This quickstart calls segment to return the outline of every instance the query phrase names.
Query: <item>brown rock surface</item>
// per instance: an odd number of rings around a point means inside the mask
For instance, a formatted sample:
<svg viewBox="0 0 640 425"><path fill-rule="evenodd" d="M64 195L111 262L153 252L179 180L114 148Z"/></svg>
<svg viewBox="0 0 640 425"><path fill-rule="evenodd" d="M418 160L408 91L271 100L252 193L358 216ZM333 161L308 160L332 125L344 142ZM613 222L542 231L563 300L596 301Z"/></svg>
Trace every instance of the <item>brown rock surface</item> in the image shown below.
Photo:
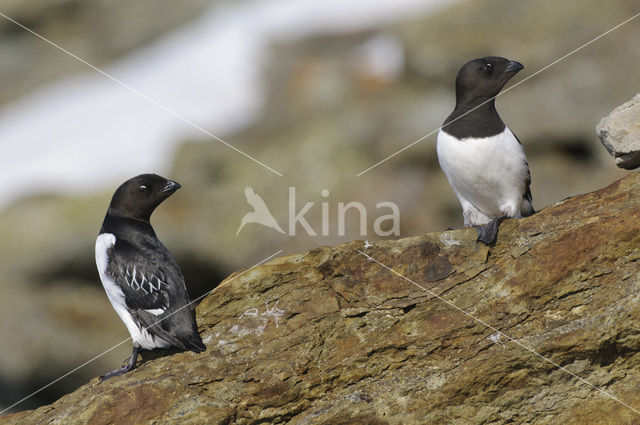
<svg viewBox="0 0 640 425"><path fill-rule="evenodd" d="M365 252L407 278L403 279L358 252L365 250L361 241L280 258L227 279L227 285L205 299L198 308L200 331L209 349L204 353L161 353L148 355L135 371L99 384L97 378L48 406L0 418L2 424L51 423L173 423L415 424L424 423L485 424L521 423L554 424L633 424L640 420L640 362L639 252L640 248L640 175L634 173L604 189L554 204L530 218L503 222L497 246L488 248L475 242L475 230L466 229L376 243ZM592 384L632 407L628 408L588 385ZM527 347L566 369L561 370L521 346ZM443 299L474 316L476 320L447 304ZM431 297L427 289L442 299Z"/></svg>

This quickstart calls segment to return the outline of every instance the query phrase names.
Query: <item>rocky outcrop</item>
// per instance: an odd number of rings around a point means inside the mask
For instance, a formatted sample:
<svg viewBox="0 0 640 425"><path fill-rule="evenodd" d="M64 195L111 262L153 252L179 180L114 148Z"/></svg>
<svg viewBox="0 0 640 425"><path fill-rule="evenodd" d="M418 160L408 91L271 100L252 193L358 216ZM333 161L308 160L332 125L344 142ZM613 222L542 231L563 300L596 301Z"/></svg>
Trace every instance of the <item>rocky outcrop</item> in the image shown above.
<svg viewBox="0 0 640 425"><path fill-rule="evenodd" d="M602 143L610 154L615 158L615 162L618 167L628 169L633 169L640 166L640 93L631 100L617 107L607 116L602 119L596 127L596 131Z"/></svg>
<svg viewBox="0 0 640 425"><path fill-rule="evenodd" d="M371 231L378 201L394 201L401 209L401 235L415 235L462 225L459 204L437 164L433 136L358 178L354 175L438 127L454 105L453 78L462 62L484 54L499 54L521 60L527 66L517 82L634 14L635 5L630 0L581 0L525 2L478 0L455 3L427 17L413 16L411 23L398 23L388 28L299 40L281 40L264 59L265 107L254 125L238 134L221 134L225 140L285 174L284 180L212 141L187 143L178 151L172 172L166 173L184 186L154 217L154 225L178 260L193 296L216 285L224 276L283 247L286 252L302 252L319 245L337 245L354 239L377 238ZM97 278L92 245L116 183L94 195L42 196L22 200L0 214L0 288L0 340L4 342L0 357L0 411L33 391L128 335L109 303ZM539 209L567 196L594 191L627 173L615 166L593 133L593 125L616 105L628 99L638 88L629 71L638 67L637 43L640 27L629 23L498 98L498 109L524 144L532 170L534 205ZM157 2L146 0L60 0L44 2L0 0L0 9L96 65L104 65L197 16L211 1ZM0 101L10 99L39 83L87 68L10 23L1 19L0 74L4 83ZM251 210L242 191L250 184L285 230L288 216L288 186L297 187L297 210L308 202L316 202L306 217L318 236L310 237L300 229L294 238L252 223L236 235L242 216ZM50 403L118 363L128 354L124 345L16 408L27 409ZM360 237L358 214L348 214L345 237L336 235L336 204L351 201L361 201L368 211L368 236ZM330 202L331 236L321 235L322 202ZM331 191L328 198L320 195L325 188Z"/></svg>
<svg viewBox="0 0 640 425"><path fill-rule="evenodd" d="M271 423L318 424L501 424L505 423L566 424L637 423L640 413L640 299L639 290L640 230L640 175L634 173L606 188L557 203L528 218L503 222L495 248L476 243L474 229L457 230L377 243L366 248L361 241L317 249L301 254L288 256L228 277L221 288L204 299L197 309L200 331L208 348L204 354L160 352L147 354L135 371L100 384L96 378L51 405L1 418L1 424L52 423L179 423L248 424Z"/></svg>

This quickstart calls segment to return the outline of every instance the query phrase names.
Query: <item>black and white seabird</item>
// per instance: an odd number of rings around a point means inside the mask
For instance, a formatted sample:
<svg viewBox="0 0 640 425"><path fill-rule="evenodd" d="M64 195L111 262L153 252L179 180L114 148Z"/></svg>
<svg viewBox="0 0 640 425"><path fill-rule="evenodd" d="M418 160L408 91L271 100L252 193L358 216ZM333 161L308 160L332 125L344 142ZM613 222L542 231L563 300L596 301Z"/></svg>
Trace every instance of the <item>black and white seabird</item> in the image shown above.
<svg viewBox="0 0 640 425"><path fill-rule="evenodd" d="M111 303L130 333L133 341L133 351L127 365L99 377L103 380L125 373L134 367L140 349L149 350L174 346L199 353L207 349L199 336L193 310L188 305L190 301L180 269L168 250L158 239L150 223L150 216L157 206L181 187L178 183L154 174L142 174L125 182L115 191L96 242L95 251L97 267L103 285Z"/></svg>
<svg viewBox="0 0 640 425"><path fill-rule="evenodd" d="M465 227L476 227L479 241L489 244L495 243L500 222L506 218L528 216L534 213L530 188L531 178L528 164L523 147L517 138L504 123L495 108L495 98L508 80L524 67L521 63L500 57L487 57L469 61L459 71L456 80L456 102L455 109L444 122L437 139L437 152L440 165L462 206Z"/></svg>

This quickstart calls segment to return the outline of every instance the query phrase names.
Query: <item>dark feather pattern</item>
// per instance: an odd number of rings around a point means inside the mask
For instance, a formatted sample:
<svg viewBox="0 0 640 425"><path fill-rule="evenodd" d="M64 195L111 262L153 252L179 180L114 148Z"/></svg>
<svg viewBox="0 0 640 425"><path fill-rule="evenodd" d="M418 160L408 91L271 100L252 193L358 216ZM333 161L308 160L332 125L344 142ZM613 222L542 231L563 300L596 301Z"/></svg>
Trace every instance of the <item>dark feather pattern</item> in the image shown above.
<svg viewBox="0 0 640 425"><path fill-rule="evenodd" d="M532 195L530 187L531 183L531 173L530 173L528 161L524 161L527 169L527 177L525 183L526 189L523 195L523 201L521 211L521 215L525 217L533 215L535 211L532 204ZM518 137L514 133L514 136L520 145L522 144Z"/></svg>
<svg viewBox="0 0 640 425"><path fill-rule="evenodd" d="M109 251L109 261L107 272L124 294L127 310L140 326L147 329L149 333L183 349L188 349L198 352L204 351L205 347L198 333L194 313L190 306L185 308L189 301L184 279L179 267L168 250L156 236L149 222L117 216L107 213L100 233L113 233L116 237L116 243ZM161 314L155 315L149 310L164 310Z"/></svg>

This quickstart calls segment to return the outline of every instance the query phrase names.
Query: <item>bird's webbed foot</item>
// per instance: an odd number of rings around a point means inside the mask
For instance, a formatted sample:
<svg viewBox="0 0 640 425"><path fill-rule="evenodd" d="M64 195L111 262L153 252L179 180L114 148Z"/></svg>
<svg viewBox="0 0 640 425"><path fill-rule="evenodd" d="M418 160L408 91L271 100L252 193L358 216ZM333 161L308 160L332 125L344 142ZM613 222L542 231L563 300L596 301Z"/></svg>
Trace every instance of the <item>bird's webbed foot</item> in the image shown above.
<svg viewBox="0 0 640 425"><path fill-rule="evenodd" d="M486 224L480 225L474 225L477 231L478 236L477 241L482 242L487 245L492 246L494 245L497 239L498 229L501 222L508 217L504 217L496 218Z"/></svg>

